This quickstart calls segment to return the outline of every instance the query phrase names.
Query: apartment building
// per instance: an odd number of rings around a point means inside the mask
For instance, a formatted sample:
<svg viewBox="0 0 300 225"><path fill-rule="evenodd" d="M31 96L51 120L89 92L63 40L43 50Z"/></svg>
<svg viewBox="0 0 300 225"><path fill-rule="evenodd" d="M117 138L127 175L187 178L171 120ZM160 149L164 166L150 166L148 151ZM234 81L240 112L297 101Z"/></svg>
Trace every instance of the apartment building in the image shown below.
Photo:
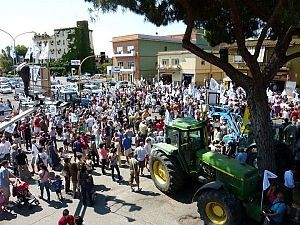
<svg viewBox="0 0 300 225"><path fill-rule="evenodd" d="M50 60L54 61L60 59L69 52L74 51L73 55L77 57L76 59L81 59L82 51L86 51L86 49L90 49L90 53L93 53L93 40L92 33L93 31L88 28L88 21L77 21L76 27L62 28L54 29L54 35L49 35L45 33L43 34L39 34L35 35L33 39L34 45L34 49L36 56L37 60Z"/></svg>

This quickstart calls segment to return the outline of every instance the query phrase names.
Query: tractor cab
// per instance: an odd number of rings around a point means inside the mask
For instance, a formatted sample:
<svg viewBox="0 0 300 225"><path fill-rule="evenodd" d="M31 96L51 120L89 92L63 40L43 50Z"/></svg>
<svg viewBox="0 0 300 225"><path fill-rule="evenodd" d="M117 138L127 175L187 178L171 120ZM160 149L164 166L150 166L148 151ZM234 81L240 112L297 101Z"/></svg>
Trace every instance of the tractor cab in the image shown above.
<svg viewBox="0 0 300 225"><path fill-rule="evenodd" d="M195 160L197 151L205 149L207 135L205 134L206 130L205 122L200 122L191 118L179 118L174 121L169 125L166 126L166 143L172 145L178 149L177 153L179 157L178 158L180 163L186 172L196 171L196 164Z"/></svg>

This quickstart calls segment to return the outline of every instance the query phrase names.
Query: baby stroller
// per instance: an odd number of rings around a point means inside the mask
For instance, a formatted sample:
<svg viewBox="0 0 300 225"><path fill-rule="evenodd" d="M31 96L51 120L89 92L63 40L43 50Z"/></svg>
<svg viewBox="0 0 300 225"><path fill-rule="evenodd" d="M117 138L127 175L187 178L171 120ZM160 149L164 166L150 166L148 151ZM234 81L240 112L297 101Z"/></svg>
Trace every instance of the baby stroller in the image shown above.
<svg viewBox="0 0 300 225"><path fill-rule="evenodd" d="M16 195L17 199L16 204L18 206L25 205L29 205L27 206L32 207L33 204L38 205L40 204L39 200L32 194L30 193L29 188L29 184L18 179L17 179L14 185L13 186L13 194L14 198Z"/></svg>

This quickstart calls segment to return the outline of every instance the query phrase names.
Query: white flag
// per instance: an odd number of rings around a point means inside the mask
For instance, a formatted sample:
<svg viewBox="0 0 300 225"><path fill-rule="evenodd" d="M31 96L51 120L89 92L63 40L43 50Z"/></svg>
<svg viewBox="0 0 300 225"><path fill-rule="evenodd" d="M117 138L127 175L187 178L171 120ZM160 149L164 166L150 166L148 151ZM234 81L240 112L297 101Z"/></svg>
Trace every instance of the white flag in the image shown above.
<svg viewBox="0 0 300 225"><path fill-rule="evenodd" d="M209 89L213 91L218 91L219 89L219 85L217 81L213 78L210 78L210 80Z"/></svg>
<svg viewBox="0 0 300 225"><path fill-rule="evenodd" d="M269 188L270 184L269 179L272 179L277 178L277 175L276 175L271 172L267 170L264 171L263 185L263 189L264 191Z"/></svg>
<svg viewBox="0 0 300 225"><path fill-rule="evenodd" d="M40 50L38 45L34 45L33 49L32 56L34 59L38 59L40 54Z"/></svg>
<svg viewBox="0 0 300 225"><path fill-rule="evenodd" d="M47 42L42 48L41 53L39 57L40 60L44 60L49 58L48 54L49 56L49 47Z"/></svg>
<svg viewBox="0 0 300 225"><path fill-rule="evenodd" d="M31 58L31 54L32 54L34 49L34 45L32 42L26 53L25 58L26 59L30 59Z"/></svg>
<svg viewBox="0 0 300 225"><path fill-rule="evenodd" d="M10 51L10 55L13 59L16 58L16 52L14 48L12 47L14 46L11 46Z"/></svg>

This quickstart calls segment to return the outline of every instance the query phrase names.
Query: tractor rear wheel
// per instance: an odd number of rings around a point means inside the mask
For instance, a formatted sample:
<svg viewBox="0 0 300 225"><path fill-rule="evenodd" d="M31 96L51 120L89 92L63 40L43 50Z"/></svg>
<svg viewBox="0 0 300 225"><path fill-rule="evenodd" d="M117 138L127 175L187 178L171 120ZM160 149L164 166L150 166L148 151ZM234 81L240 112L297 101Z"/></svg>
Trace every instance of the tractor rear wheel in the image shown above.
<svg viewBox="0 0 300 225"><path fill-rule="evenodd" d="M182 186L184 177L183 172L180 166L175 158L168 157L165 153L155 150L153 151L152 151L149 164L150 168L151 177L154 182L155 186L161 191L165 193L170 194L176 192Z"/></svg>
<svg viewBox="0 0 300 225"><path fill-rule="evenodd" d="M226 191L218 190L210 190L201 194L198 200L198 211L202 220L203 220L205 225L240 225L242 220L243 214L242 207L240 203L233 195Z"/></svg>

